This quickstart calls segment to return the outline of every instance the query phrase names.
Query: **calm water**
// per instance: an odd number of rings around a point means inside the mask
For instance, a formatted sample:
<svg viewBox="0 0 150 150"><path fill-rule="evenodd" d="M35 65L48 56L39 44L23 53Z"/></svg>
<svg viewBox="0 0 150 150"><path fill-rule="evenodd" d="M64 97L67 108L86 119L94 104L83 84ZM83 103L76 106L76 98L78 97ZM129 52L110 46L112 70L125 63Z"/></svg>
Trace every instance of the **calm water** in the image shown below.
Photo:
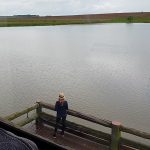
<svg viewBox="0 0 150 150"><path fill-rule="evenodd" d="M4 116L15 111L18 111L31 105L37 100L42 100L54 104L60 91L64 92L69 103L70 108L81 112L110 120L118 120L127 126L136 128L145 131L150 132L150 24L97 24L95 25L75 25L61 26L39 27L20 27L0 28L0 110L1 116Z"/></svg>

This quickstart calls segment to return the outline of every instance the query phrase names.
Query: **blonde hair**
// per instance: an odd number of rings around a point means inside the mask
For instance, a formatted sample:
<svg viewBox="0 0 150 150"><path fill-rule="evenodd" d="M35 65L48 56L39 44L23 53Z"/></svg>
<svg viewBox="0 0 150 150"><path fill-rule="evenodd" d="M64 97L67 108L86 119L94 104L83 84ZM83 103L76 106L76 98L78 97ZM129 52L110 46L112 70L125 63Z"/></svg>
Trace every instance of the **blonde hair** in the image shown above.
<svg viewBox="0 0 150 150"><path fill-rule="evenodd" d="M64 94L65 93L61 92L59 94L59 100L64 100L65 98Z"/></svg>

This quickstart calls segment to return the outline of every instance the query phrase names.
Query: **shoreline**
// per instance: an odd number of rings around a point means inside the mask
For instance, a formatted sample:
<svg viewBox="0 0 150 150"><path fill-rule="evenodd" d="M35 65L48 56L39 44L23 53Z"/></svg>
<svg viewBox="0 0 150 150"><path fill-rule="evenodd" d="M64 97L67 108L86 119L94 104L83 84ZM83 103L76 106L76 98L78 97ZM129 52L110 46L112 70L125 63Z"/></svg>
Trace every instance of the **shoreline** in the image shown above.
<svg viewBox="0 0 150 150"><path fill-rule="evenodd" d="M86 24L105 23L150 23L150 12L137 12L135 13L119 13L101 14L95 14L81 15L63 16L44 16L30 15L26 15L8 16L0 16L0 27L9 27L28 26L45 26L62 25L81 24Z"/></svg>

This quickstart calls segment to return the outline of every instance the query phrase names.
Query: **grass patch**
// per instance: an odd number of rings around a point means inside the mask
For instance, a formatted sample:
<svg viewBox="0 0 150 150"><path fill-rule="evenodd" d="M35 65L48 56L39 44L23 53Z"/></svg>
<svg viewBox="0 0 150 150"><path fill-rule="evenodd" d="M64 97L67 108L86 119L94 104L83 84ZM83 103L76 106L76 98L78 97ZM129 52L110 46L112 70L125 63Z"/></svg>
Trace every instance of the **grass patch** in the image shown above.
<svg viewBox="0 0 150 150"><path fill-rule="evenodd" d="M132 18L126 17L128 18L120 18L104 19L67 19L61 20L57 19L56 21L54 18L54 20L39 18L32 18L26 19L28 18L22 19L14 18L4 19L0 19L0 27L4 27L19 26L44 26L55 25L59 25L76 24L84 24L101 23L150 23L150 18L146 18L130 17Z"/></svg>

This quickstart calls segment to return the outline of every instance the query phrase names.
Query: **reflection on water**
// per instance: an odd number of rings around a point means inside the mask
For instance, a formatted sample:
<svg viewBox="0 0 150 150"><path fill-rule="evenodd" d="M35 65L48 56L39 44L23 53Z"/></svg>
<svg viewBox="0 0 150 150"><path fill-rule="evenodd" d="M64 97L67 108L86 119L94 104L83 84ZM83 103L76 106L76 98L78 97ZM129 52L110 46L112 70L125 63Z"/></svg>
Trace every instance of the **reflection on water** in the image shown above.
<svg viewBox="0 0 150 150"><path fill-rule="evenodd" d="M150 37L150 24L97 24L95 25L72 25L64 26L36 27L0 28L0 105L0 111L2 116L19 110L33 104L37 100L43 100L47 102L54 103L56 100L60 91L64 92L69 103L70 108L79 111L99 117L105 118L111 120L119 120L125 125L147 131L149 132L150 120L150 91L150 45L149 41Z"/></svg>

